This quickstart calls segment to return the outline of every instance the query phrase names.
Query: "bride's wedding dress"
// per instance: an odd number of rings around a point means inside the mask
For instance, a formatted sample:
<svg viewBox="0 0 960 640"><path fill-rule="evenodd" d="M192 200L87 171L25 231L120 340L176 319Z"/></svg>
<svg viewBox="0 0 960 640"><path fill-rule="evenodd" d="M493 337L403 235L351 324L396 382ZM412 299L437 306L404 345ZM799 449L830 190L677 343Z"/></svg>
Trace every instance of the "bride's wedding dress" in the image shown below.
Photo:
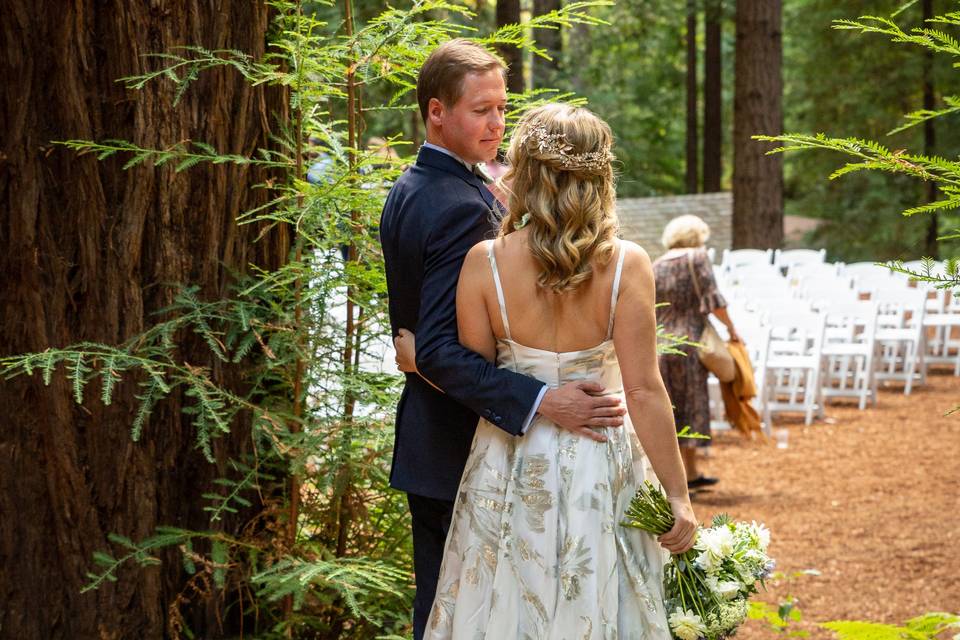
<svg viewBox="0 0 960 640"><path fill-rule="evenodd" d="M603 444L569 432L539 416L522 437L513 437L481 418L459 489L435 599L425 638L432 640L650 640L671 638L663 606L662 573L667 554L649 534L618 525L638 486L647 478L657 482L627 415L623 427L604 430L609 440ZM558 353L525 346L512 340L492 240L488 249L506 337L497 343L497 364L534 377L554 387L576 380L597 381L611 394L624 393L612 335L624 250L621 246L611 293L611 313L606 341L589 349Z"/></svg>

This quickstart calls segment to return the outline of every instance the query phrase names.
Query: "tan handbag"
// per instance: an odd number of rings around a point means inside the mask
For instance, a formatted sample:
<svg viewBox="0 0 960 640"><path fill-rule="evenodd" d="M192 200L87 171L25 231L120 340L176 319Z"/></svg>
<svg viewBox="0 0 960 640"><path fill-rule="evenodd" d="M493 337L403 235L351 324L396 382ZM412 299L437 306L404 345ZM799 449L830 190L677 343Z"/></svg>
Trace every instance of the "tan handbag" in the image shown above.
<svg viewBox="0 0 960 640"><path fill-rule="evenodd" d="M732 382L735 376L736 368L734 360L727 348L726 342L721 338L713 326L708 317L704 317L704 328L700 336L696 340L700 345L697 350L698 358L705 368L716 375L720 382ZM699 281L694 269L692 252L688 252L687 257L687 263L698 300L702 297Z"/></svg>

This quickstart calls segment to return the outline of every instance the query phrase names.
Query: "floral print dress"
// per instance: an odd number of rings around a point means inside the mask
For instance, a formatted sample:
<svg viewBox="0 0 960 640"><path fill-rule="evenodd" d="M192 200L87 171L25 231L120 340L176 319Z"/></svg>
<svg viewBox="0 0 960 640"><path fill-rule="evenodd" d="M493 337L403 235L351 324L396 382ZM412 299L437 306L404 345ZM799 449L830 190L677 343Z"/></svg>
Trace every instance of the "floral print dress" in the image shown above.
<svg viewBox="0 0 960 640"><path fill-rule="evenodd" d="M701 249L673 249L653 262L657 303L669 303L657 308L657 320L668 333L696 340L704 329L707 314L727 305L719 292L706 251ZM695 347L682 347L683 355L661 355L659 359L660 372L673 405L677 430L689 425L691 432L710 436L709 400L707 383L708 372L698 359ZM709 446L710 440L680 439L680 446ZM697 295L688 261L692 259L692 267L698 278L701 294Z"/></svg>
<svg viewBox="0 0 960 640"><path fill-rule="evenodd" d="M458 492L435 599L425 636L426 640L668 640L670 636L663 604L662 577L666 554L651 535L618 524L632 497L645 479L657 482L627 415L623 428L609 430L604 444L568 432L539 416L522 437L513 437L481 418ZM497 344L497 365L539 378L554 388L574 380L598 381L611 393L622 394L622 381L612 339L612 316L606 341L590 349L559 353L524 346L511 339L492 245L489 254L507 337ZM622 248L611 297L615 302L622 265Z"/></svg>

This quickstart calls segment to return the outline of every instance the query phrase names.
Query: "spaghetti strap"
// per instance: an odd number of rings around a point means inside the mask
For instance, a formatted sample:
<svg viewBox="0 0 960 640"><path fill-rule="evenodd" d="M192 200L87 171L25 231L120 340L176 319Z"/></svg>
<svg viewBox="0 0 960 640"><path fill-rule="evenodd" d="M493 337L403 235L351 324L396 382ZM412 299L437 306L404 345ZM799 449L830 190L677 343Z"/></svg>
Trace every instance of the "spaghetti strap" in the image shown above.
<svg viewBox="0 0 960 640"><path fill-rule="evenodd" d="M494 251L494 240L488 240L488 257L491 267L496 288L499 308L506 338L512 341L506 309L502 285L500 278Z"/></svg>
<svg viewBox="0 0 960 640"><path fill-rule="evenodd" d="M612 287L611 294L610 314L608 324L608 328L606 340L612 339L614 322L615 310L619 292L619 288L625 254L625 249L621 240L619 243L619 255Z"/></svg>

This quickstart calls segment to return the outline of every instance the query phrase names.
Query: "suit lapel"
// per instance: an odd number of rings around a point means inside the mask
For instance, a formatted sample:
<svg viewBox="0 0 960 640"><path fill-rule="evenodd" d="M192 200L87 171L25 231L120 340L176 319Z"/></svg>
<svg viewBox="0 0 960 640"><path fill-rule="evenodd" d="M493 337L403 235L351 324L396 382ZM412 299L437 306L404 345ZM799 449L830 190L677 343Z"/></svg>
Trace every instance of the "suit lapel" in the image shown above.
<svg viewBox="0 0 960 640"><path fill-rule="evenodd" d="M478 193L489 208L499 212L499 210L495 205L495 198L480 178L470 171L460 161L445 153L430 148L422 147L418 153L417 164L444 171L458 177L477 189Z"/></svg>

